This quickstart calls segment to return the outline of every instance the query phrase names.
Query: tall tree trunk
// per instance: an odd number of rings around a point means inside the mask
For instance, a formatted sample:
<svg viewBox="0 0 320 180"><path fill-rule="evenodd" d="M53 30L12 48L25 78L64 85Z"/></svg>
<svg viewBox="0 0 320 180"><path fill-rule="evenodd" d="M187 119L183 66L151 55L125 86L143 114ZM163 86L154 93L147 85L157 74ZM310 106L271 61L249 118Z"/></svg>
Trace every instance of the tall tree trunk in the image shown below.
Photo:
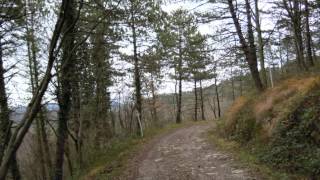
<svg viewBox="0 0 320 180"><path fill-rule="evenodd" d="M265 67L264 47L264 42L263 42L261 26L260 17L260 13L258 0L255 0L255 17L256 29L258 36L258 50L260 65L260 69L261 79L263 83L264 86L267 87L267 73Z"/></svg>
<svg viewBox="0 0 320 180"><path fill-rule="evenodd" d="M36 55L34 50L33 49L35 48L33 34L30 30L27 21L26 25L27 33L27 42L28 54L29 66L29 70L31 86L32 94L34 94L37 87L36 88L36 84L35 80L37 75L35 74L38 73L33 71L38 69L34 66L37 66L36 59ZM42 138L41 135L40 125L40 121L39 117L37 118L36 119L36 127L37 145L37 156L35 157L39 158L40 163L40 167L41 175L42 179L50 178L47 176L44 159ZM32 30L32 26L31 24L31 28ZM32 22L32 17L31 20Z"/></svg>
<svg viewBox="0 0 320 180"><path fill-rule="evenodd" d="M157 124L158 122L157 107L156 108L157 97L155 88L153 74L152 76L151 85L152 101L152 113L153 119L155 122L157 126L159 124Z"/></svg>
<svg viewBox="0 0 320 180"><path fill-rule="evenodd" d="M205 115L204 102L203 91L202 84L202 80L199 81L200 85L200 94L201 108L201 116L202 120L206 120Z"/></svg>
<svg viewBox="0 0 320 180"><path fill-rule="evenodd" d="M7 92L6 94L5 83L5 78L4 73L5 75L5 70L3 64L2 42L0 37L0 164L2 164L2 162L4 155L6 147L8 146L9 140L11 136L11 128L10 113L8 105ZM11 171L11 173L13 177L13 179L17 180L21 179L20 173L17 162L16 157L16 153L14 153L13 156L10 161ZM3 180L5 177L4 175Z"/></svg>
<svg viewBox="0 0 320 180"><path fill-rule="evenodd" d="M240 96L244 95L243 94L243 73L241 68L240 73L239 83L240 85L239 84L240 91Z"/></svg>
<svg viewBox="0 0 320 180"><path fill-rule="evenodd" d="M40 121L41 121L39 117L37 117L35 121L36 121L36 125L37 145L37 156L35 153L36 158L38 158L40 165L41 177L42 179L46 179L50 177L46 176L48 175L47 170L45 166L44 154L42 138L41 136Z"/></svg>
<svg viewBox="0 0 320 180"><path fill-rule="evenodd" d="M94 143L96 147L102 146L104 142L103 141L112 137L112 130L111 126L110 121L111 120L109 111L110 105L110 101L109 94L106 88L109 86L108 71L109 64L108 63L108 56L109 52L105 45L106 43L105 36L107 32L107 24L103 21L97 28L96 32L93 36L93 40L94 44L92 56L92 62L94 66L95 92L95 107L96 111L94 114L95 116L94 121L95 119L94 126L95 126Z"/></svg>
<svg viewBox="0 0 320 180"><path fill-rule="evenodd" d="M49 49L48 62L44 77L43 78L37 91L36 95L33 95L27 107L26 112L22 118L21 123L16 127L11 136L7 147L6 147L4 156L3 156L0 168L0 180L5 179L12 159L14 159L15 155L31 125L36 116L40 109L42 99L47 89L49 83L52 77L51 71L53 68L54 63L56 58L55 53L61 33L65 16L64 18L64 13L66 9L67 0L63 0L60 9L57 22L56 22L55 26L50 43Z"/></svg>
<svg viewBox="0 0 320 180"><path fill-rule="evenodd" d="M280 31L278 35L279 47L278 49L279 53L280 65L281 73L284 73L285 72L285 68L283 66L284 63L283 52L281 38L281 34Z"/></svg>
<svg viewBox="0 0 320 180"><path fill-rule="evenodd" d="M58 118L57 141L56 149L55 170L55 175L54 180L62 180L64 174L63 170L65 147L66 149L66 143L68 136L68 121L70 117L71 103L71 99L72 79L74 72L75 65L74 58L74 52L71 52L75 45L75 29L73 25L75 23L76 13L75 7L76 5L74 0L68 0L65 8L69 10L65 12L65 21L63 26L64 30L63 38L65 38L65 42L63 46L63 52L61 62L61 66L59 78L60 78L60 83L58 93L58 97L59 109Z"/></svg>
<svg viewBox="0 0 320 180"><path fill-rule="evenodd" d="M126 128L123 121L121 113L121 93L119 90L118 95L118 117L120 125L121 128L125 130Z"/></svg>
<svg viewBox="0 0 320 180"><path fill-rule="evenodd" d="M312 54L312 39L310 30L309 19L310 10L309 9L309 4L308 0L304 0L305 6L305 20L306 36L306 40L307 56L307 61L308 61L310 66L314 66L314 62Z"/></svg>
<svg viewBox="0 0 320 180"><path fill-rule="evenodd" d="M252 22L251 9L250 0L245 0L246 7L247 23L248 40L249 44L249 52L248 57L249 67L253 76L255 83L258 88L258 90L262 91L264 88L264 87L261 81L257 66L257 59L255 42L253 28Z"/></svg>
<svg viewBox="0 0 320 180"><path fill-rule="evenodd" d="M134 3L132 0L131 5L132 3L131 12L131 24L130 22L132 32L133 44L133 50L134 70L134 74L135 94L135 103L136 109L138 114L137 115L136 121L137 125L137 135L142 136L141 132L142 126L141 127L142 117L142 105L141 86L141 82L140 71L138 55L137 48L137 39L135 19L135 15L134 11L135 11Z"/></svg>
<svg viewBox="0 0 320 180"><path fill-rule="evenodd" d="M80 73L77 67L73 75L72 90L71 88L72 94L72 119L74 126L73 128L75 133L76 137L75 147L77 152L77 158L79 167L81 170L82 164L82 128L81 109L80 85L79 84L80 81L79 74ZM77 64L79 63L78 61Z"/></svg>
<svg viewBox="0 0 320 180"><path fill-rule="evenodd" d="M232 93L232 99L234 102L235 98L235 92L234 81L233 70L231 67L231 79Z"/></svg>
<svg viewBox="0 0 320 180"><path fill-rule="evenodd" d="M214 95L213 97L212 101L213 99L213 103L211 106L210 100L208 101L212 111L213 111L214 117L215 120L217 118L216 109L216 103L215 102L216 100Z"/></svg>
<svg viewBox="0 0 320 180"><path fill-rule="evenodd" d="M44 113L42 108L37 118L36 119L36 127L38 146L38 156L36 156L40 158L40 163L42 175L43 179L50 179L52 176L51 172L52 168L51 158L49 149L49 145L46 132L45 125L45 117ZM30 16L30 28L28 22L26 22L27 38L28 57L29 61L29 70L32 93L34 96L36 92L36 91L39 87L39 73L37 57L37 47L34 32L34 20L33 13L31 13Z"/></svg>
<svg viewBox="0 0 320 180"><path fill-rule="evenodd" d="M290 2L287 1L289 0L283 0L283 3L284 7L288 14L292 24L295 48L296 50L296 56L298 64L298 67L303 70L308 70L308 69L305 63L304 56L304 50L302 33L301 12L300 6L301 6L300 0L292 0L293 4L293 7L290 0Z"/></svg>
<svg viewBox="0 0 320 180"><path fill-rule="evenodd" d="M182 69L182 41L180 33L179 34L179 51L178 68L178 88L177 105L177 110L176 119L176 123L181 123L181 116L182 100Z"/></svg>
<svg viewBox="0 0 320 180"><path fill-rule="evenodd" d="M8 142L10 130L9 132L10 127L9 114L9 110L8 106L7 97L5 86L5 81L4 76L5 70L3 66L3 62L2 55L3 57L2 48L2 42L0 38L0 109L1 107L0 116L0 164L2 161L2 159L4 155L4 151L6 147Z"/></svg>
<svg viewBox="0 0 320 180"><path fill-rule="evenodd" d="M12 175L12 179L15 180L19 180L21 179L21 175L18 164L17 159L17 157L15 153L11 161L11 166L10 171Z"/></svg>
<svg viewBox="0 0 320 180"><path fill-rule="evenodd" d="M49 146L49 142L45 125L45 120L46 116L44 110L40 110L39 114L40 130L40 137L42 138L41 141L43 144L43 149L44 159L46 167L46 176L50 178L54 177L53 176L53 167L50 150ZM39 89L39 86L38 87Z"/></svg>
<svg viewBox="0 0 320 180"><path fill-rule="evenodd" d="M194 90L195 100L194 115L194 121L197 121L198 119L198 112L197 114L198 110L198 99L197 86L197 82L195 78L194 80Z"/></svg>
<svg viewBox="0 0 320 180"><path fill-rule="evenodd" d="M221 111L220 104L219 94L217 82L217 78L215 78L214 82L215 80L215 93L217 104L218 116L220 119L221 115Z"/></svg>
<svg viewBox="0 0 320 180"><path fill-rule="evenodd" d="M245 39L238 19L236 11L233 4L233 0L228 0L228 4L230 13L232 17L236 30L237 33L239 37L242 51L244 52L245 58L249 66L250 71L256 87L258 91L263 91L264 87L261 81L259 73L257 66L257 62L256 49L254 40L254 36L252 28L251 15L251 8L249 0L245 0L246 7L247 23L249 46Z"/></svg>

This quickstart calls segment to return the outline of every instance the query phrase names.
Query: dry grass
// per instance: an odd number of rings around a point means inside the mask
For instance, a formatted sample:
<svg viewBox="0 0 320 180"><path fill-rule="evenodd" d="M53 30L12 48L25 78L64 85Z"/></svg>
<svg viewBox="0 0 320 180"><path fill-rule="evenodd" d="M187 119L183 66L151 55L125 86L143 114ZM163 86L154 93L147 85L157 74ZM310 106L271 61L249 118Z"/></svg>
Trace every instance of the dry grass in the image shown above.
<svg viewBox="0 0 320 180"><path fill-rule="evenodd" d="M233 132L237 125L240 113L247 108L253 108L253 114L245 114L246 116L251 116L255 119L257 123L261 124L260 134L262 137L262 139L270 137L272 134L279 121L292 112L294 105L299 104L303 99L310 91L316 87L320 86L320 76L312 76L314 77L292 78L280 82L278 86L271 88L267 90L261 95L258 98L250 97L249 98L243 97L238 98L228 110L224 117L224 126L223 130L226 135L230 135ZM241 114L242 117L244 114Z"/></svg>
<svg viewBox="0 0 320 180"><path fill-rule="evenodd" d="M242 96L238 98L237 98L231 107L229 108L225 114L224 119L224 126L225 134L229 134L233 132L236 127L235 127L237 123L239 111L245 107L248 101L248 100L246 97Z"/></svg>
<svg viewBox="0 0 320 180"><path fill-rule="evenodd" d="M294 104L298 104L305 96L307 94L316 86L320 85L320 77L310 77L298 79L294 78L283 81L280 85L274 88L267 90L254 104L254 115L256 120L262 124L262 135L266 138L270 137L272 134L279 121L289 114L292 110Z"/></svg>

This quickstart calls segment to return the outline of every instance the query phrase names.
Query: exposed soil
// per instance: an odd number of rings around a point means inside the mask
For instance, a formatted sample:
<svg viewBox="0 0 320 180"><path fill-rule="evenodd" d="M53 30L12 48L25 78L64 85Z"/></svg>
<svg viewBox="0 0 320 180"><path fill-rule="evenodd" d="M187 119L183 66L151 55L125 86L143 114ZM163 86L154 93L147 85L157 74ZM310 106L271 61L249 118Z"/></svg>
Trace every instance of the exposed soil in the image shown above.
<svg viewBox="0 0 320 180"><path fill-rule="evenodd" d="M231 156L218 150L211 144L207 142L206 134L211 125L204 124L203 124L182 128L170 133L158 137L154 139L144 147L140 154L133 159L126 173L120 179L152 180L209 180L213 179L218 180L253 179L260 179L248 169L242 167L233 160Z"/></svg>

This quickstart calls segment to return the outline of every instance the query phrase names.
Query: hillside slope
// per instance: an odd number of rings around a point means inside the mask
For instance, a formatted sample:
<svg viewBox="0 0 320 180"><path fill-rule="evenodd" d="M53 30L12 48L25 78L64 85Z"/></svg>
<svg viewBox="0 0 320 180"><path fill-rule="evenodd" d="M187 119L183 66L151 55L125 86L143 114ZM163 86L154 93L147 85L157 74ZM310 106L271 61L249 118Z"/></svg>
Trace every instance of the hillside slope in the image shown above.
<svg viewBox="0 0 320 180"><path fill-rule="evenodd" d="M237 141L244 147L259 158L259 160L281 170L296 174L302 174L312 178L316 178L320 177L320 76L314 76L313 77L295 78L287 79L274 88L266 90L263 94L238 98L225 114L217 128L219 135L227 139Z"/></svg>

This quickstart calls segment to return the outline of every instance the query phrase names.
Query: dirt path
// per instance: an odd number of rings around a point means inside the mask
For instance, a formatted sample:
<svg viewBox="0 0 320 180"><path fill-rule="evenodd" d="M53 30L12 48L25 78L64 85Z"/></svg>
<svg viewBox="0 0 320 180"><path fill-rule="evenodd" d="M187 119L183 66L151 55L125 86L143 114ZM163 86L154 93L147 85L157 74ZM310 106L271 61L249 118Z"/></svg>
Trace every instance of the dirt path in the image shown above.
<svg viewBox="0 0 320 180"><path fill-rule="evenodd" d="M135 170L131 171L132 175L124 179L151 180L209 180L213 179L217 180L250 179L257 179L247 170L239 167L229 155L220 152L207 142L206 141L206 133L210 127L207 123L200 125L196 125L180 129L166 135L157 138L146 146L144 151L137 158L134 166Z"/></svg>

